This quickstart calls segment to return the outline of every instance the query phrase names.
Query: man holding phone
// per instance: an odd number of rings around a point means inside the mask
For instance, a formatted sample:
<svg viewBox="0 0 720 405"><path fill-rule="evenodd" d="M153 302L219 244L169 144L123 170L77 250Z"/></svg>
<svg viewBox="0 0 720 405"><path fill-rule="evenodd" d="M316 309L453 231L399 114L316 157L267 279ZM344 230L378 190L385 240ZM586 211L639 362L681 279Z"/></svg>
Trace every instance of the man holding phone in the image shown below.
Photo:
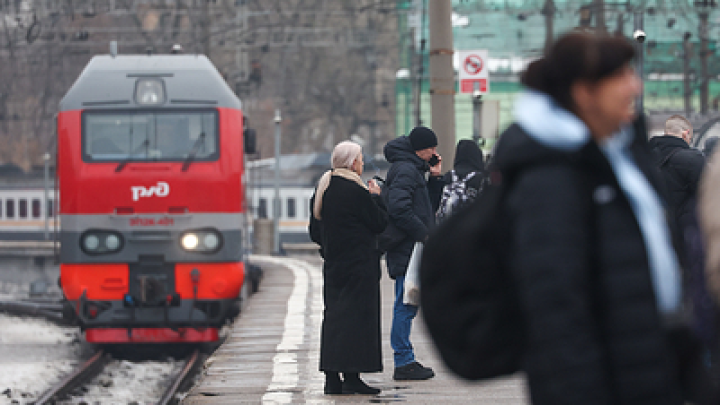
<svg viewBox="0 0 720 405"><path fill-rule="evenodd" d="M395 368L393 378L397 380L424 380L434 377L434 371L416 361L410 339L412 321L416 316L418 307L403 303L403 288L405 276L415 242L425 240L435 220L435 212L439 203L444 183L441 176L442 160L437 153L437 136L431 129L424 127L416 127L406 136L402 136L388 142L384 148L384 155L391 165L382 194L388 210L390 221L407 235L404 241L387 251L386 258L389 274L395 281L395 299L391 332L391 343L394 353Z"/></svg>

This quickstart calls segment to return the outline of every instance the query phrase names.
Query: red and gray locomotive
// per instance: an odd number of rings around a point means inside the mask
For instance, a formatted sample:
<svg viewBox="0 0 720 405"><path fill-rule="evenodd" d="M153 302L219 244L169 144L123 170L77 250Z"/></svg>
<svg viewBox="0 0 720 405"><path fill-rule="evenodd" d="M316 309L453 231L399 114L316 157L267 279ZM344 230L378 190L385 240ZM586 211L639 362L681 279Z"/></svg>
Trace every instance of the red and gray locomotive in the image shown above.
<svg viewBox="0 0 720 405"><path fill-rule="evenodd" d="M95 55L60 103L57 125L58 146L57 170L59 193L61 286L68 305L84 331L87 342L112 343L206 342L217 340L219 328L238 312L238 297L246 275L243 258L245 203L243 177L244 146L242 105L210 61L203 55Z"/></svg>

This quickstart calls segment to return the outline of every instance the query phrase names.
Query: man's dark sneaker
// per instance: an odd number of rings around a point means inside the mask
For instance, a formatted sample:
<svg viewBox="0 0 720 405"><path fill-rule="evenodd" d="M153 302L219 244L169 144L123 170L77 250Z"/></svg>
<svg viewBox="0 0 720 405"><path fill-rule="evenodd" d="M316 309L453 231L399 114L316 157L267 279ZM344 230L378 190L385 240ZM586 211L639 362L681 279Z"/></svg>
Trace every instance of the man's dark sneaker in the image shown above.
<svg viewBox="0 0 720 405"><path fill-rule="evenodd" d="M409 364L395 368L393 376L393 380L424 380L429 379L435 376L434 372L431 368L422 366L419 362L414 362Z"/></svg>

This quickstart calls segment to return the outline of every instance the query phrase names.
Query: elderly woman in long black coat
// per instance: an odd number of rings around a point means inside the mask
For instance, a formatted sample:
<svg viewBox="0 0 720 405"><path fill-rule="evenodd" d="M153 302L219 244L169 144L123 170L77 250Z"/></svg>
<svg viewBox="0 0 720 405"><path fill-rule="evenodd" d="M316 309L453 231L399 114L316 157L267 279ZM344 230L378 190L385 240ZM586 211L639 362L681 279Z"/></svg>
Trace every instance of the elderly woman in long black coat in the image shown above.
<svg viewBox="0 0 720 405"><path fill-rule="evenodd" d="M312 240L319 244L325 261L323 269L325 306L321 337L320 368L326 375L325 394L378 394L380 390L366 385L359 377L359 373L382 372L380 317L380 256L376 249L376 235L384 230L388 220L386 209L381 199L379 186L372 180L366 186L361 179L363 164L361 146L347 141L336 145L332 155L332 170L323 175L313 198L310 231Z"/></svg>

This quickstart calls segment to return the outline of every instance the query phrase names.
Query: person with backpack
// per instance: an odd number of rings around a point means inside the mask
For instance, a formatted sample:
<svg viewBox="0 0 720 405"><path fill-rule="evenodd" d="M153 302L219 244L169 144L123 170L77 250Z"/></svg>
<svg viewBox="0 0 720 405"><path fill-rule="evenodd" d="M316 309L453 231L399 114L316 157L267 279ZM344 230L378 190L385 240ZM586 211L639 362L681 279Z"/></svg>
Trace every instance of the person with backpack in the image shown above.
<svg viewBox="0 0 720 405"><path fill-rule="evenodd" d="M443 179L445 184L442 195L436 215L438 223L443 221L455 211L470 204L482 190L487 178L483 158L483 154L476 142L471 140L461 140L456 147L454 163L454 168L450 171L446 173Z"/></svg>
<svg viewBox="0 0 720 405"><path fill-rule="evenodd" d="M448 219L448 228L440 224L438 231L472 236L471 244L448 253L460 257L445 267L448 279L457 274L447 266L469 264L452 287L432 294L425 286L421 298L426 317L433 314L435 321L428 323L431 334L442 336L434 325L440 324L439 312L454 320L454 335L464 335L453 348L440 348L441 353L455 352L455 367L471 377L488 378L521 369L526 373L532 404L622 404L683 405L686 401L709 404L716 400L713 385L702 363L698 341L691 333L682 310L682 285L671 225L666 220L659 178L653 168L653 157L647 145L644 121L634 113L634 102L643 88L631 65L636 48L622 37L576 31L561 36L541 59L531 63L521 80L526 89L515 102L514 122L500 137L494 155L494 167L501 172L502 186L497 194L489 187L472 207ZM433 236L427 241L421 274L443 273L436 256L443 256ZM468 234L464 224L477 213L496 219L486 221L485 235ZM501 348L508 344L515 350L500 357L474 348L473 344ZM486 250L486 260L471 266L477 250ZM492 196L494 212L483 212L483 204ZM511 324L499 329L486 326ZM429 277L420 277L424 287Z"/></svg>
<svg viewBox="0 0 720 405"><path fill-rule="evenodd" d="M391 165L382 192L388 211L390 223L406 235L404 239L386 252L386 261L390 277L395 280L395 298L391 331L391 345L394 351L394 361L395 367L393 375L394 380L424 380L434 377L434 370L424 366L416 360L410 338L412 322L416 316L419 307L403 303L405 276L415 243L424 241L435 222L435 212L444 183L441 176L441 160L436 149L438 143L436 134L429 128L420 126L413 129L408 136L402 136L389 141L384 148L384 156Z"/></svg>

